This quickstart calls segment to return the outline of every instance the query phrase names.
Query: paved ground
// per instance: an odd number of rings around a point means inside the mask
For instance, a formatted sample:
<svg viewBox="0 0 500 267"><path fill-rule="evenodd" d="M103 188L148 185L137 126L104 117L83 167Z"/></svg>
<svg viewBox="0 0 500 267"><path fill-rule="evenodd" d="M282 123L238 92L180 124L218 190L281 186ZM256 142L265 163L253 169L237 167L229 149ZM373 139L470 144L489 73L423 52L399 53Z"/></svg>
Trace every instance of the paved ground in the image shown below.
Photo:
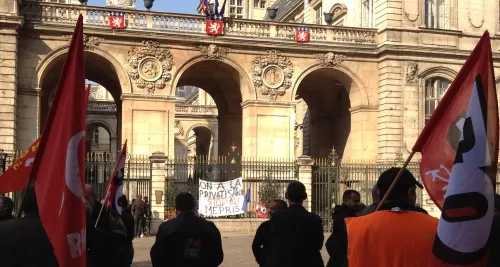
<svg viewBox="0 0 500 267"><path fill-rule="evenodd" d="M221 267L253 267L257 266L251 250L251 245L253 238L253 234L222 234L223 237L224 261ZM151 267L149 252L151 247L154 242L154 237L148 237L146 238L134 240L135 254L133 267ZM325 248L322 252L325 263L328 258ZM329 235L325 235L325 241L328 236Z"/></svg>

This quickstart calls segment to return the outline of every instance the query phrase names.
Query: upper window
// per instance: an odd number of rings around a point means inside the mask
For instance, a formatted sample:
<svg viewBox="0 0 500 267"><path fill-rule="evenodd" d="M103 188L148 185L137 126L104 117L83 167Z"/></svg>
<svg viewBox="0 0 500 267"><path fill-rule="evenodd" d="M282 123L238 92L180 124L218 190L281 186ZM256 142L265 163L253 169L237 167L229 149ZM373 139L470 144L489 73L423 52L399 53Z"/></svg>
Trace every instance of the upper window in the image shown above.
<svg viewBox="0 0 500 267"><path fill-rule="evenodd" d="M266 1L264 0L254 0L254 8L265 8L266 6Z"/></svg>
<svg viewBox="0 0 500 267"><path fill-rule="evenodd" d="M425 81L425 122L427 123L440 101L449 87L451 83L449 80L442 78L432 78Z"/></svg>
<svg viewBox="0 0 500 267"><path fill-rule="evenodd" d="M323 16L322 7L321 5L316 9L315 10L315 19L316 19L315 23L319 25L321 25L323 20Z"/></svg>
<svg viewBox="0 0 500 267"><path fill-rule="evenodd" d="M362 3L362 8L361 10L362 14L362 18L361 27L369 27L369 28L373 27L373 0L363 0Z"/></svg>
<svg viewBox="0 0 500 267"><path fill-rule="evenodd" d="M243 16L243 0L230 0L229 10L230 16L230 17L237 18L242 18Z"/></svg>
<svg viewBox="0 0 500 267"><path fill-rule="evenodd" d="M425 25L427 28L442 29L449 29L450 4L449 3L450 0L425 0Z"/></svg>

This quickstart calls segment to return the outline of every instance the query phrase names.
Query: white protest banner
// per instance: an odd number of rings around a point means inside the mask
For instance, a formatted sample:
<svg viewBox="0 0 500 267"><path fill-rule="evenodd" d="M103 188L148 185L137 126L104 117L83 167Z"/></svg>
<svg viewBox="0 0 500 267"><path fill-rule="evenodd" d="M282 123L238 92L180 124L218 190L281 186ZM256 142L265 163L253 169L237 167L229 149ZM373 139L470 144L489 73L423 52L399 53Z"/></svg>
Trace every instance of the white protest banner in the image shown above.
<svg viewBox="0 0 500 267"><path fill-rule="evenodd" d="M245 213L242 209L244 199L242 177L226 182L211 182L199 180L199 207L198 212L203 215L207 216L216 217L234 215Z"/></svg>

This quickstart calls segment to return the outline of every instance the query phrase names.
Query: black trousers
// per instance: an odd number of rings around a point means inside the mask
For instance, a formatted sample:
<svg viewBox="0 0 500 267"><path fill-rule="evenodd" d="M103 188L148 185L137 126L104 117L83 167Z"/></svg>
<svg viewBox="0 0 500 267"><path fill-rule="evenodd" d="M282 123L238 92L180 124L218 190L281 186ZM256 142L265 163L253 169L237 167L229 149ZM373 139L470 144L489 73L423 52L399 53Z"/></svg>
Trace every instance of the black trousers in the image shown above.
<svg viewBox="0 0 500 267"><path fill-rule="evenodd" d="M139 235L143 234L144 222L144 216L135 216L134 218L135 224L134 228L135 230L135 235L137 236L141 236Z"/></svg>

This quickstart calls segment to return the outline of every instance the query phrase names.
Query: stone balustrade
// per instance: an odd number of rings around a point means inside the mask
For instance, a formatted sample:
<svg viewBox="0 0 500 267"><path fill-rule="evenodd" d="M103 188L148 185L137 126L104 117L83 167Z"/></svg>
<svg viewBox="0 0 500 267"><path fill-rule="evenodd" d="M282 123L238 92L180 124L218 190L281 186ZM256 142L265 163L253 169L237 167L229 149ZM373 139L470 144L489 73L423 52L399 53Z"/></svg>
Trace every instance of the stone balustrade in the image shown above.
<svg viewBox="0 0 500 267"><path fill-rule="evenodd" d="M90 101L88 104L87 111L96 112L115 112L117 111L117 107L115 103L114 102L102 101Z"/></svg>
<svg viewBox="0 0 500 267"><path fill-rule="evenodd" d="M173 32L195 34L205 34L205 17L197 15L180 14L120 9L78 5L61 4L36 1L24 1L21 11L27 23L38 24L52 24L56 25L67 24L75 24L79 15L83 13L84 21L87 27L109 27L109 13L113 11L121 11L125 13L127 29L160 32ZM295 42L295 31L297 27L305 25L301 24L267 21L227 18L224 27L225 35L232 37L247 37L272 38L286 41ZM318 25L306 25L310 28L311 40L320 43L344 43L377 44L377 34L375 29Z"/></svg>
<svg viewBox="0 0 500 267"><path fill-rule="evenodd" d="M200 115L217 115L217 107L212 105L182 105L176 104L175 109L176 114L181 114Z"/></svg>

